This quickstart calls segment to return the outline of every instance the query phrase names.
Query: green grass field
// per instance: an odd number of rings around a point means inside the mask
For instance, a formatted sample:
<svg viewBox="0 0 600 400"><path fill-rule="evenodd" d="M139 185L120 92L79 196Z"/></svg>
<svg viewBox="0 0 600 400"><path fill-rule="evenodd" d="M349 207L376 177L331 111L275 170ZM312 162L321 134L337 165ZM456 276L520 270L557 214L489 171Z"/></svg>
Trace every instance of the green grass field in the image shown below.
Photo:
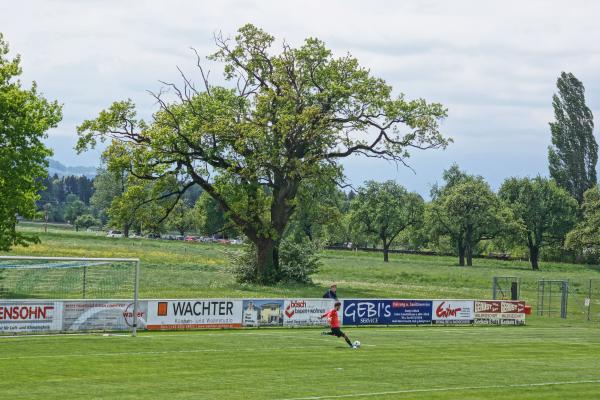
<svg viewBox="0 0 600 400"><path fill-rule="evenodd" d="M424 327L347 329L349 335L362 341L363 347L357 350L346 348L342 340L323 336L315 329L273 329L230 331L143 333L138 337L71 336L0 338L0 392L5 399L74 399L85 398L108 399L326 399L330 398L381 399L597 399L600 392L600 338L598 329L591 326L559 326L493 327Z"/></svg>
<svg viewBox="0 0 600 400"><path fill-rule="evenodd" d="M583 305L588 289L589 279L595 279L592 299L592 310L594 319L600 320L600 266L553 263L542 263L540 272L531 271L528 263L520 261L507 261L476 259L474 267L458 267L456 258L407 255L391 255L389 263L384 263L381 254L361 252L324 251L320 271L314 275L312 285L286 285L262 286L236 283L231 273L228 254L239 250L239 246L230 246L157 240L109 238L93 233L67 231L62 229L50 229L47 234L40 234L43 243L25 248L17 248L10 254L21 255L93 257L137 257L141 259L140 297L146 298L259 297L320 297L332 281L338 283L341 297L389 298L393 297L416 298L491 298L491 280L495 276L517 276L522 280L521 297L535 307L537 300L537 283L539 279L569 279L571 288L569 306L572 318L585 319L587 315ZM70 294L60 293L60 297L81 298L81 291L74 288ZM26 230L39 232L41 228L28 226Z"/></svg>
<svg viewBox="0 0 600 400"><path fill-rule="evenodd" d="M570 279L569 317L565 320L532 315L524 327L444 327L360 328L347 329L349 336L362 342L360 350L347 349L343 340L320 336L317 329L269 329L229 331L143 332L137 337L90 335L0 337L0 399L100 398L251 399L594 399L600 398L600 297L592 298L592 321L588 322L581 304L586 293L585 282L590 279L600 280L600 269L596 266L543 263L541 272L531 272L527 263L477 259L471 268L457 267L455 258L399 255L392 255L390 263L383 263L379 254L324 251L322 269L313 277L314 285L270 286L243 285L235 282L230 271L227 252L238 251L236 247L147 240L112 239L92 234L52 230L41 236L43 243L27 248L17 248L12 254L95 257L139 257L142 262L141 296L150 298L257 297L320 297L330 282L338 282L341 297L418 298L490 298L492 276L514 275L522 279L522 297L536 308L537 279ZM77 297L79 293L75 287L71 297Z"/></svg>

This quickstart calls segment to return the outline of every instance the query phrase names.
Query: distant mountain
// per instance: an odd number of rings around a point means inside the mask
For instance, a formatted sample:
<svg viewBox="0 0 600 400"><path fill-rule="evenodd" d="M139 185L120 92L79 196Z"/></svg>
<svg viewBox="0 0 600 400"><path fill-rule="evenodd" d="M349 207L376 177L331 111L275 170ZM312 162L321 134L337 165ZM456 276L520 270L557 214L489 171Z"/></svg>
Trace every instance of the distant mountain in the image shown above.
<svg viewBox="0 0 600 400"><path fill-rule="evenodd" d="M97 167L79 166L66 166L60 162L49 158L48 163L49 161L48 173L51 177L55 174L62 176L67 176L72 175L79 176L94 177L96 174Z"/></svg>

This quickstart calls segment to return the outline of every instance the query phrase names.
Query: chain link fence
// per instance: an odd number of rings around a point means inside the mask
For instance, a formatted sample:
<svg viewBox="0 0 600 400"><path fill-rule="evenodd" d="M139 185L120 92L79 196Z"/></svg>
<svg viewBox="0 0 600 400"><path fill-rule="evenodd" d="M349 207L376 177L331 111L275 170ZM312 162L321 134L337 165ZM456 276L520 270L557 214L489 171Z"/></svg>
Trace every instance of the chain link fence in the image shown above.
<svg viewBox="0 0 600 400"><path fill-rule="evenodd" d="M513 299L517 298L524 301L533 306L533 315L544 318L564 318L568 320L600 323L600 279L529 279L521 277L503 277L497 276L492 279L492 295L494 299Z"/></svg>
<svg viewBox="0 0 600 400"><path fill-rule="evenodd" d="M569 308L569 317L579 320L584 320L592 322L600 322L600 279L586 279L584 280L571 280L569 292L571 305Z"/></svg>

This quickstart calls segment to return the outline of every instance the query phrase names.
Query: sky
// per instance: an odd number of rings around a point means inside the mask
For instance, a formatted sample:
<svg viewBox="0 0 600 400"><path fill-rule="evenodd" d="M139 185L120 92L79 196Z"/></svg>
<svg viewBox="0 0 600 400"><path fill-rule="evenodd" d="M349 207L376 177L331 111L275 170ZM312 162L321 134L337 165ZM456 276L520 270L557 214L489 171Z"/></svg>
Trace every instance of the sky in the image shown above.
<svg viewBox="0 0 600 400"><path fill-rule="evenodd" d="M550 143L549 122L553 120L552 98L560 71L572 72L586 86L586 100L594 115L600 116L600 1L468 1L464 0L414 1L206 1L38 0L0 0L0 29L13 52L22 55L23 83L35 80L46 97L63 103L64 118L58 127L49 132L47 142L54 150L54 158L68 165L93 166L99 164L99 150L77 155L73 149L76 139L76 126L86 119L92 118L114 101L130 98L138 105L141 116L148 118L157 106L147 91L161 89L160 80L178 82L177 65L192 77L197 77L193 47L203 56L214 52L213 34L220 32L231 37L243 24L252 23L295 46L308 37L318 37L337 55L352 54L366 67L393 87L395 93L441 103L448 108L448 116L441 125L441 132L455 141L447 149L413 152L409 163L413 170L374 159L354 158L343 161L349 183L356 187L366 180L394 180L411 190L427 195L432 184L440 181L442 171L454 163L470 173L484 176L495 189L506 177L547 175L547 148ZM212 70L211 78L215 84L223 82L218 65L205 64Z"/></svg>

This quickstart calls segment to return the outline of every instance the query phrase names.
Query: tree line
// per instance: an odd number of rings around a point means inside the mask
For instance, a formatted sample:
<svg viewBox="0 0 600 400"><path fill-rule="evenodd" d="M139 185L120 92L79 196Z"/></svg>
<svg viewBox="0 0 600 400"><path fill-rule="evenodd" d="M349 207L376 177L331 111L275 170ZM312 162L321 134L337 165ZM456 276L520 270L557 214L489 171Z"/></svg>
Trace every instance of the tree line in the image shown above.
<svg viewBox="0 0 600 400"><path fill-rule="evenodd" d="M48 222L69 223L74 224L77 228L82 227L88 227L93 225L97 222L95 219L90 221L89 224L83 223L87 219L81 219L76 223L78 218L89 213L90 200L93 194L93 179L83 176L64 176L60 177L56 174L52 176L47 176L41 180L41 185L42 189L38 191L38 198L36 204L38 210L37 217Z"/></svg>

